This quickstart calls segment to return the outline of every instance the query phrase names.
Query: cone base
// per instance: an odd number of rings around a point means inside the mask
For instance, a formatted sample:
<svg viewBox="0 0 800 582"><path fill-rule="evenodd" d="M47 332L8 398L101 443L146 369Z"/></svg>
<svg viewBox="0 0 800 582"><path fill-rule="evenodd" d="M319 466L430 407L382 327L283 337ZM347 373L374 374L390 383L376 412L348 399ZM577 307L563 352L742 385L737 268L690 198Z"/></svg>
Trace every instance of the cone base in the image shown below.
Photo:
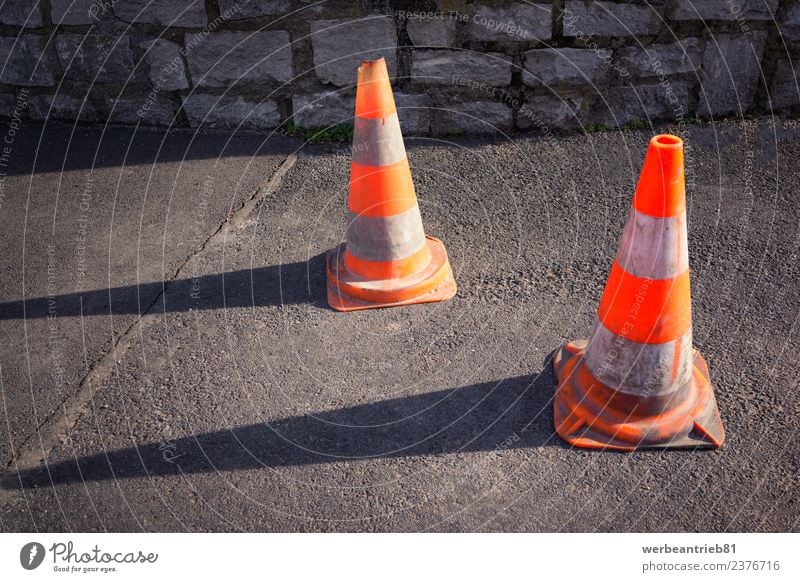
<svg viewBox="0 0 800 582"><path fill-rule="evenodd" d="M426 235L426 241L431 253L431 261L422 271L407 277L383 280L368 280L352 273L347 268L344 261L345 242L328 252L326 259L327 269L327 297L329 305L337 311L350 311L398 306L443 301L453 297L457 289L444 245L439 239Z"/></svg>
<svg viewBox="0 0 800 582"><path fill-rule="evenodd" d="M658 412L642 413L637 411L649 409L643 398L641 406L635 404L633 412L627 407L614 406L614 391L598 382L585 367L583 359L587 341L579 340L565 345L556 352L553 362L557 384L554 406L554 422L558 435L571 445L582 448L628 451L650 448L717 448L722 445L725 435L705 360L698 351L694 350L694 364L691 382L680 390L672 400ZM623 394L618 400L631 399ZM610 392L612 400L606 399ZM599 400L598 393L604 393Z"/></svg>

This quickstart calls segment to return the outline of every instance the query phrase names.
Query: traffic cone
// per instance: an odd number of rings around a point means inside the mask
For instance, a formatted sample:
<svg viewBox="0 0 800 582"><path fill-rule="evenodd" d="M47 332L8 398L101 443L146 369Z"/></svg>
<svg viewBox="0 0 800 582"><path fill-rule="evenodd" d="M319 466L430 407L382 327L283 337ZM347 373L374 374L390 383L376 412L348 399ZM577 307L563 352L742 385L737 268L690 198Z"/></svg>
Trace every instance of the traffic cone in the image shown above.
<svg viewBox="0 0 800 582"><path fill-rule="evenodd" d="M441 241L425 234L408 163L385 61L381 59L363 62L358 72L349 197L349 223L345 241L327 254L327 295L330 306L340 312L447 300L455 294L456 287L445 248Z"/></svg>
<svg viewBox="0 0 800 582"><path fill-rule="evenodd" d="M558 385L554 405L555 429L564 440L577 447L623 450L658 447L719 447L724 441L724 432L707 366L701 354L692 348L692 334L682 139L671 135L658 135L651 139L633 201L633 206L598 309L594 330L589 341L579 340L567 344L555 353L554 366Z"/></svg>

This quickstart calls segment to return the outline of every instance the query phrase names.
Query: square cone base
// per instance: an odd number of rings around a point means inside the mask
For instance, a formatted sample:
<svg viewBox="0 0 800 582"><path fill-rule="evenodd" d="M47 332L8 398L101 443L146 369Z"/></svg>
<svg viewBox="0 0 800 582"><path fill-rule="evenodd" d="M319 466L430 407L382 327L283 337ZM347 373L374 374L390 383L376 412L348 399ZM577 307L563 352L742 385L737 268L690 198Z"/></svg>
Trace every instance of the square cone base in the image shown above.
<svg viewBox="0 0 800 582"><path fill-rule="evenodd" d="M443 301L453 297L457 289L444 245L440 240L426 235L426 242L431 252L431 261L423 270L408 277L384 280L366 280L352 273L347 269L344 260L345 242L328 252L326 257L327 273L327 297L329 305L337 311L351 311L399 306Z"/></svg>
<svg viewBox="0 0 800 582"><path fill-rule="evenodd" d="M719 448L723 443L725 435L706 363L701 354L695 350L692 380L677 393L680 397L672 397L667 405L656 413L644 414L638 411L655 409L645 398L630 406L631 395L623 395L618 398L629 402L624 409L616 408L610 400L598 399L598 394L615 396L615 391L595 380L583 361L587 340L578 340L567 344L556 352L553 362L557 385L554 401L554 422L558 435L571 445L582 448L625 451L653 448Z"/></svg>

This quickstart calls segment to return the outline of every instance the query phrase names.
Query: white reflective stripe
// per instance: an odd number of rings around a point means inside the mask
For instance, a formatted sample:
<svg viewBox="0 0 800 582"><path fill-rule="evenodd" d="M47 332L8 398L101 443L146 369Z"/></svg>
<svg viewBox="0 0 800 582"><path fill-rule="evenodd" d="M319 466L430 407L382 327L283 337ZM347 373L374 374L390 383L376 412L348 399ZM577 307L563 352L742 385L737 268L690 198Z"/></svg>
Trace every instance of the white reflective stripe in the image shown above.
<svg viewBox="0 0 800 582"><path fill-rule="evenodd" d="M362 259L374 261L389 261L402 259L410 256L421 249L426 241L419 206L415 204L412 208L399 214L386 217L358 216L350 210L349 215L349 224L346 237L348 252L353 255Z"/></svg>
<svg viewBox="0 0 800 582"><path fill-rule="evenodd" d="M356 117L354 123L354 134L352 148L352 162L367 166L381 167L402 161L406 155L397 112L383 118L364 118Z"/></svg>
<svg viewBox="0 0 800 582"><path fill-rule="evenodd" d="M645 397L656 396L671 393L686 384L691 378L693 361L692 334L691 329L679 339L659 344L643 344L629 340L610 331L601 322L597 321L585 354L585 363L595 378L612 388L625 393Z"/></svg>
<svg viewBox="0 0 800 582"><path fill-rule="evenodd" d="M619 265L627 272L637 277L649 279L671 279L688 270L688 246L685 211L676 216L662 218L650 216L632 209L621 239L616 258Z"/></svg>

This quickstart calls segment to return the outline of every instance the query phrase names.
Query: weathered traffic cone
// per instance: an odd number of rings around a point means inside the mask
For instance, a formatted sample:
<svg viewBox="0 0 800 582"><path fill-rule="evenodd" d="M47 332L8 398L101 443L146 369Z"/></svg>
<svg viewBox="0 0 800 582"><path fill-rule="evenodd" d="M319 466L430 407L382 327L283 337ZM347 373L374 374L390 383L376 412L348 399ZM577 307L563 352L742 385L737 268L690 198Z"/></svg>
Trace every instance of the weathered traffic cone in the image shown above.
<svg viewBox="0 0 800 582"><path fill-rule="evenodd" d="M381 59L363 62L358 73L349 198L349 224L346 235L346 241L327 254L327 295L330 306L339 311L346 311L440 301L451 298L457 290L443 242L425 234L401 132L385 61Z"/></svg>
<svg viewBox="0 0 800 582"><path fill-rule="evenodd" d="M683 142L675 135L659 135L651 139L627 224L599 306L594 330L589 341L581 340L569 343L555 354L554 365L558 385L554 405L554 419L557 432L564 440L578 447L625 450L654 447L719 447L724 441L724 432L706 363L700 353L693 349L683 155Z"/></svg>

